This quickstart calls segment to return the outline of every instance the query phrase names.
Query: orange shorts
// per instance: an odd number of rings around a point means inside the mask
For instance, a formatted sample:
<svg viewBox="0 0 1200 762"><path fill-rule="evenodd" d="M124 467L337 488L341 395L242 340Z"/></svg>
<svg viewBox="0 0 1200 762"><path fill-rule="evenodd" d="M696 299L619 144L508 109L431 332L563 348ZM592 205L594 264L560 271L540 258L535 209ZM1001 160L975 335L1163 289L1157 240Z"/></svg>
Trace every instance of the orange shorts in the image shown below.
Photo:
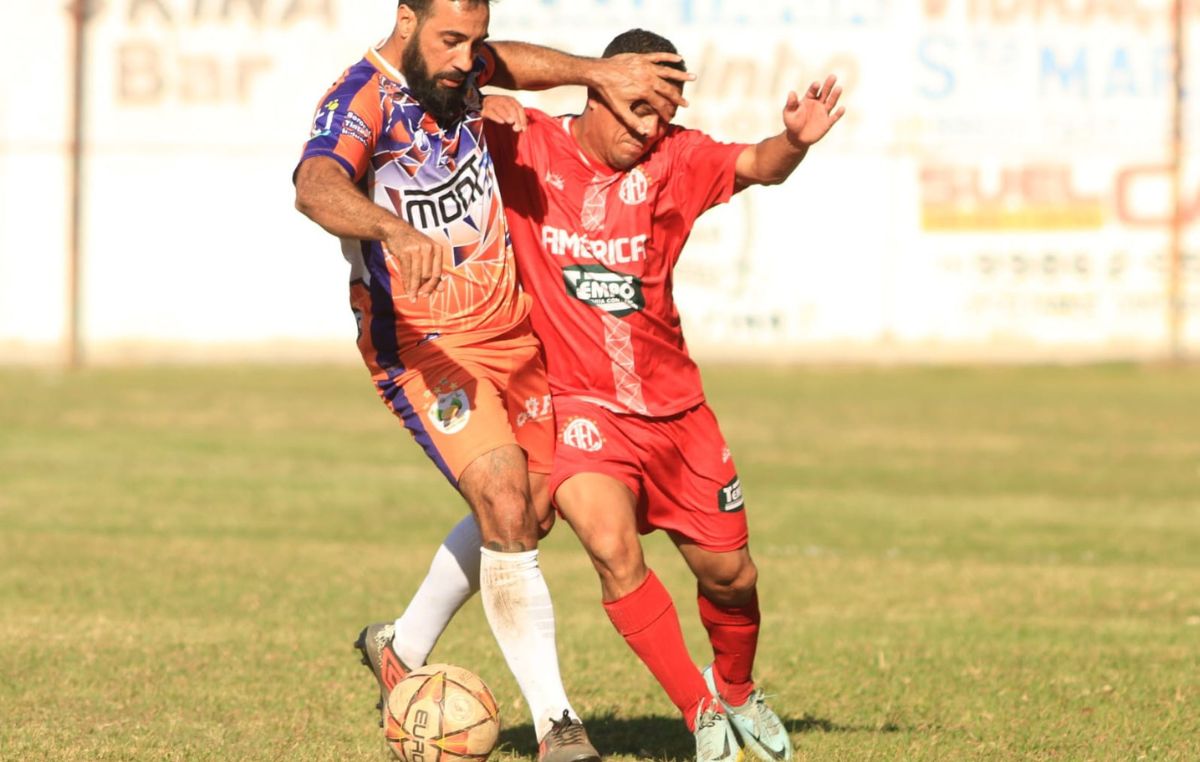
<svg viewBox="0 0 1200 762"><path fill-rule="evenodd" d="M550 473L554 446L553 410L539 343L531 332L516 332L476 345L461 347L440 346L436 339L403 356L404 366L374 378L378 394L456 489L458 479L469 464L485 453L511 443L524 448L531 473Z"/></svg>
<svg viewBox="0 0 1200 762"><path fill-rule="evenodd" d="M554 467L549 482L552 496L565 480L578 473L597 473L607 475L626 485L636 497L638 529L644 535L659 528L683 536L702 548L713 552L731 551L748 544L748 529L741 486L731 454L712 411L705 402L676 416L652 418L631 414L618 414L594 404L563 396L553 400L558 427Z"/></svg>

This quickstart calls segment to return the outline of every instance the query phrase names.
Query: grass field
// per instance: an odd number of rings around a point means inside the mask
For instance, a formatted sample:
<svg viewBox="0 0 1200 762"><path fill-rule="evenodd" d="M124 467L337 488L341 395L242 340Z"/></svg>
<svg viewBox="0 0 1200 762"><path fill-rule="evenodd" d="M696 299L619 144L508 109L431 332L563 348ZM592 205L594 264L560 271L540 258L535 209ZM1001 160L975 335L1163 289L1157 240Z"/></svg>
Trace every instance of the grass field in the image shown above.
<svg viewBox="0 0 1200 762"><path fill-rule="evenodd" d="M810 760L1200 760L1200 371L1105 366L1084 368L908 369L708 369L708 390L734 451L745 488L765 616L757 673L792 732L799 758ZM441 536L464 509L377 400L360 368L263 366L93 370L74 374L0 368L0 760L384 760L372 682L350 647L361 625L399 613ZM543 564L556 601L563 675L595 742L613 760L689 760L693 742L666 699L612 628L599 605L599 585L570 531L562 524L543 546ZM529 760L534 753L528 717L475 602L470 604L448 630L434 656L472 668L491 684L501 703L505 727L498 759ZM675 595L696 662L708 662L688 575L669 545L652 536L649 559Z"/></svg>

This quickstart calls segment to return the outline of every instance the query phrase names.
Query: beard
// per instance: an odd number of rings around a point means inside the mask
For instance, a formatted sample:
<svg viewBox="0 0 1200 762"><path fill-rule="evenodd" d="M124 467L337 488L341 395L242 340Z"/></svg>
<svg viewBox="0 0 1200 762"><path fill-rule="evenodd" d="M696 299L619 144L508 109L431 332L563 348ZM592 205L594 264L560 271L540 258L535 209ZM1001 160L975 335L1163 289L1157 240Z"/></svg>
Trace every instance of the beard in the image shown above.
<svg viewBox="0 0 1200 762"><path fill-rule="evenodd" d="M418 49L417 41L415 36L405 48L402 55L402 63L408 89L425 110L444 128L451 126L461 120L467 110L466 97L467 93L466 76L456 70L444 71L430 75L426 62ZM448 88L438 83L439 78L461 82L458 87Z"/></svg>

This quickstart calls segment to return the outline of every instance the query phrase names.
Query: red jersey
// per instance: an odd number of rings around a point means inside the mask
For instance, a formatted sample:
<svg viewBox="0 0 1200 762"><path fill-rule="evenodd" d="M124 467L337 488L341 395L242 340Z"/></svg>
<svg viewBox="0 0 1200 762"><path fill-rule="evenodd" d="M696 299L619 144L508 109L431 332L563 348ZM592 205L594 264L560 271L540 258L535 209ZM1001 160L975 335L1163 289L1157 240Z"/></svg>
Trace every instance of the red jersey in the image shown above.
<svg viewBox="0 0 1200 762"><path fill-rule="evenodd" d="M521 284L533 297L532 324L544 346L552 393L591 401L618 412L660 417L688 410L705 400L698 369L688 353L672 291L672 272L698 215L730 198L735 190L735 162L745 145L718 143L701 132L670 125L664 137L630 171L615 171L586 157L571 134L573 116L553 117L528 108L528 129L515 134L509 126L487 123L485 129L503 194Z"/></svg>
<svg viewBox="0 0 1200 762"><path fill-rule="evenodd" d="M381 242L342 239L343 254L350 264L350 301L359 325L359 348L373 375L401 372L409 354L432 340L446 347L475 344L504 334L523 323L528 311L528 297L520 294L501 201L478 111L471 111L455 126L443 130L412 95L403 76L372 48L333 85L321 101L301 160L322 155L338 161L371 198L452 252L444 264L442 289L413 303L405 296L396 265L385 255ZM489 53L475 59L472 86L484 84L495 69Z"/></svg>

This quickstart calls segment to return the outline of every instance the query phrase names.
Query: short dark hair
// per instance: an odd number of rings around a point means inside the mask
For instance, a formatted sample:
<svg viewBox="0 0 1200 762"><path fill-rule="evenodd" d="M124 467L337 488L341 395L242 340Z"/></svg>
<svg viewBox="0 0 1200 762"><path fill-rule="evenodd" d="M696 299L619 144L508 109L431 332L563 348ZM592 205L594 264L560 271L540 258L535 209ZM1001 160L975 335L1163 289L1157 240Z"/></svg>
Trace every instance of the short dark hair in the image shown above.
<svg viewBox="0 0 1200 762"><path fill-rule="evenodd" d="M423 20L428 17L433 0L399 0L398 6L407 5L414 13L419 20ZM451 0L451 2L463 2L470 6L481 4L490 5L491 0Z"/></svg>
<svg viewBox="0 0 1200 762"><path fill-rule="evenodd" d="M606 58L625 53L667 53L678 54L678 50L667 38L644 29L631 29L616 36L604 50L602 57ZM683 71L687 71L684 61L664 63L664 65Z"/></svg>

